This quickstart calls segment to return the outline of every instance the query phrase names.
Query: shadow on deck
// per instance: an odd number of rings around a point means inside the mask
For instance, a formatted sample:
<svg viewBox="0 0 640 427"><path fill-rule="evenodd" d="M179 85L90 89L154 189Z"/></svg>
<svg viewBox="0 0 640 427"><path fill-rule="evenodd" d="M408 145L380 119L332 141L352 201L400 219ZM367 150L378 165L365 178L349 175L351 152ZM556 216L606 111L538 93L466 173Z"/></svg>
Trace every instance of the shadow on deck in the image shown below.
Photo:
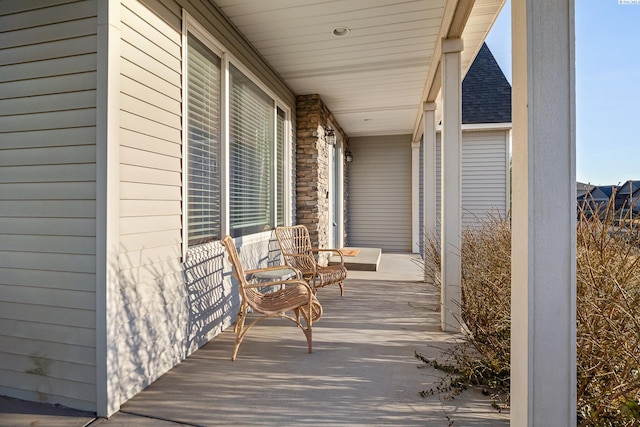
<svg viewBox="0 0 640 427"><path fill-rule="evenodd" d="M442 373L429 367L419 368L421 364L413 355L416 351L434 358L456 337L440 332L437 296L431 286L420 281L422 275L409 254L383 254L379 271L350 271L345 286L345 296L340 298L338 286L320 289L318 296L324 308L324 316L313 328L313 354L307 354L304 334L289 322L280 319L266 320L251 330L240 348L236 362L230 360L234 338L231 327L122 406L121 410L108 420L98 419L90 425L120 426L225 425L339 425L362 426L380 425L461 426L507 426L508 414L493 411L489 399L476 390L468 390L454 400L441 400L438 396L420 397L419 393L437 383Z"/></svg>

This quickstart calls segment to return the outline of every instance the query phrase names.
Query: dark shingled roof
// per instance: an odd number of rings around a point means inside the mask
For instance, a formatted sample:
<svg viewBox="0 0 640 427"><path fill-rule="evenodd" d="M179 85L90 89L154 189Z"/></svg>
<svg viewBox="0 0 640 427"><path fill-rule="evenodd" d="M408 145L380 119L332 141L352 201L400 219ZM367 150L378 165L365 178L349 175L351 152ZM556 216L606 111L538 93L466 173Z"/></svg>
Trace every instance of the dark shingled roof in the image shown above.
<svg viewBox="0 0 640 427"><path fill-rule="evenodd" d="M484 42L481 48L466 75L462 84L462 124L481 123L512 123L511 104L511 87L488 47Z"/></svg>

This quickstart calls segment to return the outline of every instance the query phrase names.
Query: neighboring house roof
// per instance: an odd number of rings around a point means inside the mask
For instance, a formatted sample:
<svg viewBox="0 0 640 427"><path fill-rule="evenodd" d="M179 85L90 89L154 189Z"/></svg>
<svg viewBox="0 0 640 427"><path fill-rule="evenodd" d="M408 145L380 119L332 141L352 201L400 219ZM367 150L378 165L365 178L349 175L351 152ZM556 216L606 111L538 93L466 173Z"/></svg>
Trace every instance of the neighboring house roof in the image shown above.
<svg viewBox="0 0 640 427"><path fill-rule="evenodd" d="M610 198L615 190L617 191L618 187L615 185L610 185L606 186L598 186L597 188L607 196L607 198Z"/></svg>
<svg viewBox="0 0 640 427"><path fill-rule="evenodd" d="M483 43L480 50L465 77L462 84L462 124L481 123L512 123L511 98L511 87L487 45Z"/></svg>
<svg viewBox="0 0 640 427"><path fill-rule="evenodd" d="M593 187L591 190L582 195L578 197L578 201L582 201L586 199L587 201L592 202L600 203L601 202L608 202L610 195L609 196L599 187Z"/></svg>
<svg viewBox="0 0 640 427"><path fill-rule="evenodd" d="M640 189L640 180L627 180L623 185L619 187L618 192L617 194L621 196L622 197L627 197L633 194L639 187Z"/></svg>

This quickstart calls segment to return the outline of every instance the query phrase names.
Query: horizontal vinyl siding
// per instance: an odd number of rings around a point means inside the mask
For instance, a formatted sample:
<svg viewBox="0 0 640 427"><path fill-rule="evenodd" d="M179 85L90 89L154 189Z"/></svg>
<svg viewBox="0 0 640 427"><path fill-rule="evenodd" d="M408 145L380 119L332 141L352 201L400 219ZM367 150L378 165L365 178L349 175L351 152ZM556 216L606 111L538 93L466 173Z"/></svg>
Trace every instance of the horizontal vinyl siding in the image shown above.
<svg viewBox="0 0 640 427"><path fill-rule="evenodd" d="M263 61L208 2L197 0L182 1L164 0L123 0L121 4L120 82L119 247L119 267L117 343L120 403L124 402L170 369L231 324L238 310L239 296L230 278L230 268L220 242L212 242L189 251L187 258L183 260L182 223L183 203L182 118L182 76L181 15L183 6L222 43L273 90L291 106L296 104L294 96ZM244 245L241 254L248 268L258 267L258 259L268 262L276 256L268 250L274 244L268 235Z"/></svg>
<svg viewBox="0 0 640 427"><path fill-rule="evenodd" d="M491 214L506 215L509 209L508 193L509 189L508 162L508 131L504 130L486 131L462 131L462 227L469 227L477 226ZM440 143L440 136L438 132L436 147L436 210L438 219L440 215L441 186L440 165L441 148Z"/></svg>
<svg viewBox="0 0 640 427"><path fill-rule="evenodd" d="M120 146L120 164L119 279L117 346L119 369L120 401L124 402L176 364L185 357L184 343L187 324L186 298L181 265L182 208L181 83L181 33L143 4L135 0L124 0L122 4L121 13Z"/></svg>
<svg viewBox="0 0 640 427"><path fill-rule="evenodd" d="M91 410L96 410L95 326L96 216L96 24L96 1L8 1L0 5L0 129L0 394Z"/></svg>
<svg viewBox="0 0 640 427"><path fill-rule="evenodd" d="M389 252L411 252L411 140L409 136L390 136L388 137L352 138L349 143L354 159L349 165L349 214L348 229L349 246L376 247Z"/></svg>
<svg viewBox="0 0 640 427"><path fill-rule="evenodd" d="M494 214L506 215L508 208L508 143L506 130L498 130L494 131L463 131L462 178L462 227L472 227L487 219L489 215Z"/></svg>

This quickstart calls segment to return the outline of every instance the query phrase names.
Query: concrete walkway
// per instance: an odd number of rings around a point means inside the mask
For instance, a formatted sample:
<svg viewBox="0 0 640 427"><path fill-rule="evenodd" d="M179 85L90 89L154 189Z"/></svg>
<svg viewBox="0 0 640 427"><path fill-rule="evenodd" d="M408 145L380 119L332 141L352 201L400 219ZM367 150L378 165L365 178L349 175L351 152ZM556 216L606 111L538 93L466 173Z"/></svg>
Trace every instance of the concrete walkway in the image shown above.
<svg viewBox="0 0 640 427"><path fill-rule="evenodd" d="M241 347L236 362L230 360L234 337L232 329L224 332L122 406L121 410L108 420L92 418L83 413L74 418L67 413L58 417L40 412L8 413L2 410L7 401L0 398L0 426L54 426L85 425L110 427L131 426L204 426L257 425L271 426L310 425L369 426L373 425L422 426L508 426L508 414L495 412L489 399L476 390L466 391L454 400L445 400L437 395L421 398L418 392L430 389L441 377L441 373L421 364L414 356L415 351L435 358L455 338L439 331L436 295L429 285L420 282L421 274L409 255L383 254L379 271L350 271L345 287L345 296L340 298L338 286L320 289L318 296L324 307L324 316L313 329L313 354L307 354L304 334L291 323L280 319L266 320L250 331ZM45 405L26 404L37 409Z"/></svg>

